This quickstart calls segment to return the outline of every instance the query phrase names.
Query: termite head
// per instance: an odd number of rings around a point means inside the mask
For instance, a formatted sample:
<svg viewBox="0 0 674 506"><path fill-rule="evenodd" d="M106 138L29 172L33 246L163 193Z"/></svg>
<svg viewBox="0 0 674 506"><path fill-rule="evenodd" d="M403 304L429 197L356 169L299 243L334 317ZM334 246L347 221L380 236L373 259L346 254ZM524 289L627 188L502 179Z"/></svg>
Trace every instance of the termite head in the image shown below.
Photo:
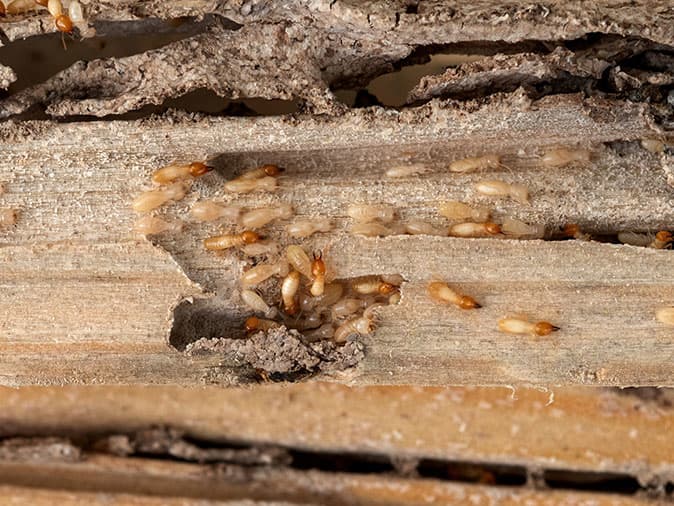
<svg viewBox="0 0 674 506"><path fill-rule="evenodd" d="M61 32L66 33L72 33L74 25L73 25L72 21L68 15L62 14L55 18L55 25L57 29Z"/></svg>
<svg viewBox="0 0 674 506"><path fill-rule="evenodd" d="M264 172L267 176L275 177L282 173L285 169L276 165L272 164L268 164L261 167Z"/></svg>
<svg viewBox="0 0 674 506"><path fill-rule="evenodd" d="M194 162L189 165L189 169L190 175L194 177L198 177L203 175L213 170L213 167L207 166L206 164L199 162Z"/></svg>
<svg viewBox="0 0 674 506"><path fill-rule="evenodd" d="M501 226L495 223L491 222L488 222L484 224L485 230L488 234L493 235L497 235L501 233L502 232L501 227Z"/></svg>
<svg viewBox="0 0 674 506"><path fill-rule="evenodd" d="M552 325L548 322L542 321L537 323L536 323L534 327L534 331L537 336L546 336L556 331L560 330L560 328Z"/></svg>
<svg viewBox="0 0 674 506"><path fill-rule="evenodd" d="M658 231L655 237L657 241L664 243L671 243L673 239L672 234L671 232L667 231Z"/></svg>
<svg viewBox="0 0 674 506"><path fill-rule="evenodd" d="M563 232L564 236L569 237L574 237L580 233L580 227L576 224L570 223L572 224L566 224L563 228Z"/></svg>
<svg viewBox="0 0 674 506"><path fill-rule="evenodd" d="M326 271L326 267L324 262L322 258L322 252L319 251L318 254L313 253L313 260L311 266L311 270L313 277L325 276Z"/></svg>
<svg viewBox="0 0 674 506"><path fill-rule="evenodd" d="M464 295L459 298L458 305L462 309L477 309L483 307L478 303L473 298L469 296Z"/></svg>
<svg viewBox="0 0 674 506"><path fill-rule="evenodd" d="M398 288L394 285L390 283L385 282L381 282L379 286L378 291L380 295L389 295L397 291Z"/></svg>
<svg viewBox="0 0 674 506"><path fill-rule="evenodd" d="M252 316L248 318L247 318L244 324L244 328L246 332L247 333L251 333L259 329L260 323L260 321L258 317Z"/></svg>
<svg viewBox="0 0 674 506"><path fill-rule="evenodd" d="M247 230L241 233L241 238L245 244L252 244L258 242L261 238L261 236L257 233L253 231Z"/></svg>

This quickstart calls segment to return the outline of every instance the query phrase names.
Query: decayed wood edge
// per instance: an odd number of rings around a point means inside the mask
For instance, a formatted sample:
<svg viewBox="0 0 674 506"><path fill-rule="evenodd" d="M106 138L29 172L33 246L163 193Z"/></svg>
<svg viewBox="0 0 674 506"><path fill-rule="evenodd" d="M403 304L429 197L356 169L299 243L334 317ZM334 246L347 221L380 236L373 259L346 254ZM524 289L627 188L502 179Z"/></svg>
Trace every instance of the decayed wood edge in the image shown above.
<svg viewBox="0 0 674 506"><path fill-rule="evenodd" d="M653 505L656 501L640 497L564 491L542 491L523 488L497 487L444 482L428 479L407 479L388 476L331 473L277 469L248 469L226 466L215 468L208 466L139 458L129 459L92 454L84 461L76 463L34 463L0 462L4 483L20 487L30 486L60 490L70 488L83 492L88 491L124 493L141 493L164 496L230 500L279 501L304 504L308 502L333 506L351 504L392 505L408 505L432 502L446 504L487 503L500 506L525 504L538 505L574 504L591 506Z"/></svg>
<svg viewBox="0 0 674 506"><path fill-rule="evenodd" d="M644 399L619 391L584 387L540 389L475 388L353 387L322 383L290 385L270 385L238 389L157 387L80 387L0 389L0 401L4 407L0 417L0 436L57 435L80 439L89 435L131 433L154 426L170 426L202 441L257 445L276 445L309 451L382 455L400 459L436 459L452 461L520 465L531 471L541 469L625 473L637 477L642 486L674 480L674 443L670 437L674 427L673 390L660 390L653 399Z"/></svg>
<svg viewBox="0 0 674 506"><path fill-rule="evenodd" d="M0 164L0 177L9 183L3 204L21 209L21 221L4 237L2 279L11 295L0 299L5 335L0 371L4 384L104 382L109 383L154 383L237 382L237 373L221 366L221 357L187 359L165 344L172 306L181 298L200 294L162 249L169 251L189 278L210 291L217 291L226 311L240 315L232 285L246 263L232 256L208 256L198 244L206 230L192 227L156 249L129 237L133 216L127 202L146 184L149 171L175 159L214 159L223 174L195 185L192 199L197 195L222 196L217 179L262 160L279 161L291 167L279 195L253 195L241 203L250 208L290 199L304 216L328 215L345 227L344 209L359 191L360 198L404 203L423 188L431 192L414 205L419 216L432 217L436 198L466 197L460 181L438 174L439 179L413 180L379 194L377 187L356 182L381 179L374 170L412 148L435 164L488 149L520 158L522 150L531 154L521 175L541 180L542 188L556 188L562 177L577 178L575 172L536 170L536 153L551 144L596 146L603 142L632 140L657 134L643 105L566 96L532 102L518 93L475 103L435 102L413 111L394 113L380 109L354 111L340 118L178 119L79 124L23 123L2 125L6 149ZM333 270L337 278L398 271L411 282L403 288L403 304L384 313L382 327L369 342L368 356L360 369L336 378L363 383L480 384L514 383L671 384L671 334L650 319L655 307L674 300L668 280L671 263L669 252L596 244L463 240L405 236L380 240L360 239L338 233L308 242L307 249L334 248ZM635 186L644 192L627 208L613 193L601 194L603 172L615 163L583 172L594 189L583 206L566 193L558 199L533 198L536 217L518 214L523 210L512 203L494 204L500 213L557 225L563 207L594 217L584 225L601 230L598 220L629 226L670 227L674 210L657 157L650 156L619 170L622 175L638 171L619 195L627 199ZM461 320L422 299L423 283L432 275L442 275L495 304L478 319ZM503 311L530 311L565 325L564 339L537 342L494 335L493 324ZM592 286L593 306L575 295L580 286ZM170 209L184 217L190 199ZM594 309L611 308L606 318L596 319ZM614 315L638 322L616 325ZM623 331L618 342L612 334L619 326ZM443 195L437 195L440 179L444 180ZM618 293L623 294L618 306L611 305ZM541 289L542 280L555 289Z"/></svg>

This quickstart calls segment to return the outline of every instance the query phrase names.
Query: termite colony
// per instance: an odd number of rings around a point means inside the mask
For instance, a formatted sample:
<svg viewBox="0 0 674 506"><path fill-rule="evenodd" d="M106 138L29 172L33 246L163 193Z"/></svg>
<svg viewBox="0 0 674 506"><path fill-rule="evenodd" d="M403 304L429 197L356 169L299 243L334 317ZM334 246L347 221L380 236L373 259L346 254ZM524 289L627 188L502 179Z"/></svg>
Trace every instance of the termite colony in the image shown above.
<svg viewBox="0 0 674 506"><path fill-rule="evenodd" d="M260 230L277 221L290 221L283 227L278 227L285 240L305 240L313 235L333 231L333 222L326 217L294 218L296 212L290 204L282 204L251 209L209 200L198 200L190 207L189 220L193 222L223 222L232 226L228 231L202 238L205 251L220 255L240 254L250 259L260 259L243 272L238 283L240 299L249 314L241 329L247 335L283 326L299 331L307 342L329 340L342 345L353 336L369 335L376 326L379 307L399 302L402 277L394 275L365 277L352 279L332 279L329 251L311 251L298 244L281 245L279 241L270 239L271 231ZM156 170L152 176L153 187L137 196L132 203L132 208L143 215L135 223L134 230L142 236L180 232L186 224L176 219L168 220L150 213L164 205L185 199L195 180L211 172L212 168L202 161L186 164L173 164ZM223 184L224 193L238 196L253 194L258 202L262 195L276 191L284 169L276 165L268 164L248 170Z"/></svg>
<svg viewBox="0 0 674 506"><path fill-rule="evenodd" d="M95 35L95 31L87 22L84 16L82 4L77 0L66 0L65 5L62 0L0 0L0 17L4 17L8 18L33 13L38 13L45 9L52 18L56 30L64 34L73 34L76 28L82 37L91 37Z"/></svg>

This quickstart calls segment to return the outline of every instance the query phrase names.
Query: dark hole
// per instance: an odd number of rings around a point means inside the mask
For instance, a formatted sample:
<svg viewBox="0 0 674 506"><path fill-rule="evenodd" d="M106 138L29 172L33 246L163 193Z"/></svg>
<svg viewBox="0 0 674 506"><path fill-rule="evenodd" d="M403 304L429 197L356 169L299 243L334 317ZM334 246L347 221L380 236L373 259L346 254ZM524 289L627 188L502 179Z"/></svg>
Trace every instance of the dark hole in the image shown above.
<svg viewBox="0 0 674 506"><path fill-rule="evenodd" d="M665 485L665 491L666 495L673 495L674 493L674 482L667 482Z"/></svg>
<svg viewBox="0 0 674 506"><path fill-rule="evenodd" d="M581 472L557 470L549 470L544 472L544 480L547 486L551 488L606 492L621 494L634 494L641 488L637 479L629 475L616 473L603 473Z"/></svg>
<svg viewBox="0 0 674 506"><path fill-rule="evenodd" d="M431 459L422 459L419 464L417 471L420 477L432 478L442 480L505 486L521 486L525 484L527 479L525 467L515 466L483 464L446 461Z"/></svg>
<svg viewBox="0 0 674 506"><path fill-rule="evenodd" d="M360 455L329 453L318 453L306 452L298 450L291 450L290 452L292 459L292 467L296 469L305 470L313 469L328 472L333 472L367 474L384 473L393 472L394 468L388 458L369 455Z"/></svg>
<svg viewBox="0 0 674 506"><path fill-rule="evenodd" d="M418 12L418 4L411 4L406 6L406 11L405 9L406 14L417 14Z"/></svg>

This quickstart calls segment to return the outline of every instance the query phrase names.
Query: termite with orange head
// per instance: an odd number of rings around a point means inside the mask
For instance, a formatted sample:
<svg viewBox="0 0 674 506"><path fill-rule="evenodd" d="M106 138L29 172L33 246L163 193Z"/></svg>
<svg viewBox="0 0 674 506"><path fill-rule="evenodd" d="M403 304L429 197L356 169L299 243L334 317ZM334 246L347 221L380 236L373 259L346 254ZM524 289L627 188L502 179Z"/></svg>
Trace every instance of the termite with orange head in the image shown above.
<svg viewBox="0 0 674 506"><path fill-rule="evenodd" d="M656 319L662 323L670 326L674 326L674 307L664 307L666 308L661 308L656 311Z"/></svg>
<svg viewBox="0 0 674 506"><path fill-rule="evenodd" d="M306 238L318 232L329 232L333 227L331 220L327 218L322 218L321 217L303 220L297 220L286 227L286 230L289 236L295 238Z"/></svg>
<svg viewBox="0 0 674 506"><path fill-rule="evenodd" d="M73 22L68 14L64 14L63 7L61 0L48 0L47 9L54 19L55 26L60 32L67 33L72 33L74 27Z"/></svg>
<svg viewBox="0 0 674 506"><path fill-rule="evenodd" d="M0 209L0 227L4 227L14 225L17 221L18 216L18 212L16 209L6 208L4 209Z"/></svg>
<svg viewBox="0 0 674 506"><path fill-rule="evenodd" d="M311 265L311 270L313 281L309 292L315 297L323 296L325 285L326 266L320 251L318 254L314 253Z"/></svg>
<svg viewBox="0 0 674 506"><path fill-rule="evenodd" d="M266 177L276 177L286 170L285 169L274 164L266 164L261 166L244 172L235 179L242 180L258 179Z"/></svg>
<svg viewBox="0 0 674 506"><path fill-rule="evenodd" d="M180 200L185 197L187 189L190 186L183 182L177 182L162 188L147 191L135 198L132 204L133 209L137 212L148 212L170 201L175 201Z"/></svg>
<svg viewBox="0 0 674 506"><path fill-rule="evenodd" d="M592 239L591 235L583 232L578 224L570 223L563 226L563 235L566 237L584 241L591 241Z"/></svg>
<svg viewBox="0 0 674 506"><path fill-rule="evenodd" d="M471 206L459 201L446 201L439 205L439 214L447 218L452 221L462 221L485 222L489 219L490 215L489 209L479 206Z"/></svg>
<svg viewBox="0 0 674 506"><path fill-rule="evenodd" d="M237 234L226 234L210 237L204 240L204 247L208 250L214 251L221 250L225 250L233 247L237 247L258 242L261 238L256 232L248 230L245 231Z"/></svg>
<svg viewBox="0 0 674 506"><path fill-rule="evenodd" d="M654 239L649 245L650 248L661 249L666 249L672 246L673 237L671 232L667 231L659 231L656 235Z"/></svg>
<svg viewBox="0 0 674 506"><path fill-rule="evenodd" d="M179 221L166 221L160 218L148 215L146 215L138 219L134 224L134 232L144 235L154 235L166 232L176 233L182 231L183 224Z"/></svg>
<svg viewBox="0 0 674 506"><path fill-rule="evenodd" d="M352 290L357 293L363 295L389 295L397 291L399 287L391 283L384 281L379 276L369 276L352 281L351 286Z"/></svg>
<svg viewBox="0 0 674 506"><path fill-rule="evenodd" d="M497 180L486 180L478 182L475 186L476 191L482 195L496 197L509 197L522 204L529 204L529 196L527 187L520 184L512 184Z"/></svg>
<svg viewBox="0 0 674 506"><path fill-rule="evenodd" d="M438 281L433 281L428 284L428 292L431 298L436 301L442 303L448 303L453 304L462 309L475 309L483 307L475 301L475 299L469 296L460 294L449 287L446 283Z"/></svg>
<svg viewBox="0 0 674 506"><path fill-rule="evenodd" d="M293 214L292 205L284 204L277 207L263 208L252 210L242 215L241 219L241 223L245 228L250 229L260 228L277 219L289 219Z"/></svg>
<svg viewBox="0 0 674 506"><path fill-rule="evenodd" d="M530 335L534 337L539 337L546 336L556 331L560 330L560 328L555 326L550 323L545 321L531 322L521 317L507 317L498 321L498 329L505 333Z"/></svg>
<svg viewBox="0 0 674 506"><path fill-rule="evenodd" d="M387 178L395 179L425 174L431 169L423 165L417 164L413 165L407 165L395 166L391 167L384 172Z"/></svg>
<svg viewBox="0 0 674 506"><path fill-rule="evenodd" d="M374 321L364 316L360 316L349 320L344 323L337 328L334 333L333 338L336 343L341 344L346 342L348 337L352 335L368 335L374 331L375 327Z"/></svg>
<svg viewBox="0 0 674 506"><path fill-rule="evenodd" d="M276 178L267 176L257 179L236 179L229 181L224 184L224 190L235 193L247 193L255 191L265 191L272 192L277 189L277 182Z"/></svg>
<svg viewBox="0 0 674 506"><path fill-rule="evenodd" d="M287 274L287 264L284 262L278 262L273 264L259 264L249 269L241 276L240 281L242 287L247 288L261 283L273 276L283 276Z"/></svg>
<svg viewBox="0 0 674 506"><path fill-rule="evenodd" d="M367 223L377 221L384 223L389 223L393 221L395 217L395 210L392 206L384 205L352 204L347 208L347 215L355 221L359 223Z"/></svg>
<svg viewBox="0 0 674 506"><path fill-rule="evenodd" d="M200 222L207 222L222 219L233 223L237 222L240 214L241 208L237 206L222 206L212 201L205 200L207 201L200 201L193 204L190 210L190 214L193 219Z"/></svg>
<svg viewBox="0 0 674 506"><path fill-rule="evenodd" d="M460 223L453 225L449 228L448 235L453 237L476 238L491 237L500 236L502 232L500 225L492 222L478 223L466 222L464 223Z"/></svg>
<svg viewBox="0 0 674 506"><path fill-rule="evenodd" d="M478 157L472 157L454 161L450 164L449 169L452 172L464 173L478 170L495 169L502 166L500 156L495 154L489 154Z"/></svg>
<svg viewBox="0 0 674 506"><path fill-rule="evenodd" d="M298 304L296 298L300 284L300 273L293 270L283 280L281 287L281 294L284 311L290 316L297 314L298 310Z"/></svg>
<svg viewBox="0 0 674 506"><path fill-rule="evenodd" d="M589 150L577 149L557 148L559 149L553 149L545 153L541 160L544 166L549 167L561 167L569 164L575 162L588 163L591 159L591 153Z"/></svg>
<svg viewBox="0 0 674 506"><path fill-rule="evenodd" d="M193 162L188 164L172 164L156 170L153 174L152 177L153 182L161 185L168 184L180 179L196 178L205 175L214 169L202 162Z"/></svg>
<svg viewBox="0 0 674 506"><path fill-rule="evenodd" d="M255 316L250 316L252 317L247 318L244 324L244 328L247 334L260 331L267 331L282 326L277 322L266 319L262 319Z"/></svg>

